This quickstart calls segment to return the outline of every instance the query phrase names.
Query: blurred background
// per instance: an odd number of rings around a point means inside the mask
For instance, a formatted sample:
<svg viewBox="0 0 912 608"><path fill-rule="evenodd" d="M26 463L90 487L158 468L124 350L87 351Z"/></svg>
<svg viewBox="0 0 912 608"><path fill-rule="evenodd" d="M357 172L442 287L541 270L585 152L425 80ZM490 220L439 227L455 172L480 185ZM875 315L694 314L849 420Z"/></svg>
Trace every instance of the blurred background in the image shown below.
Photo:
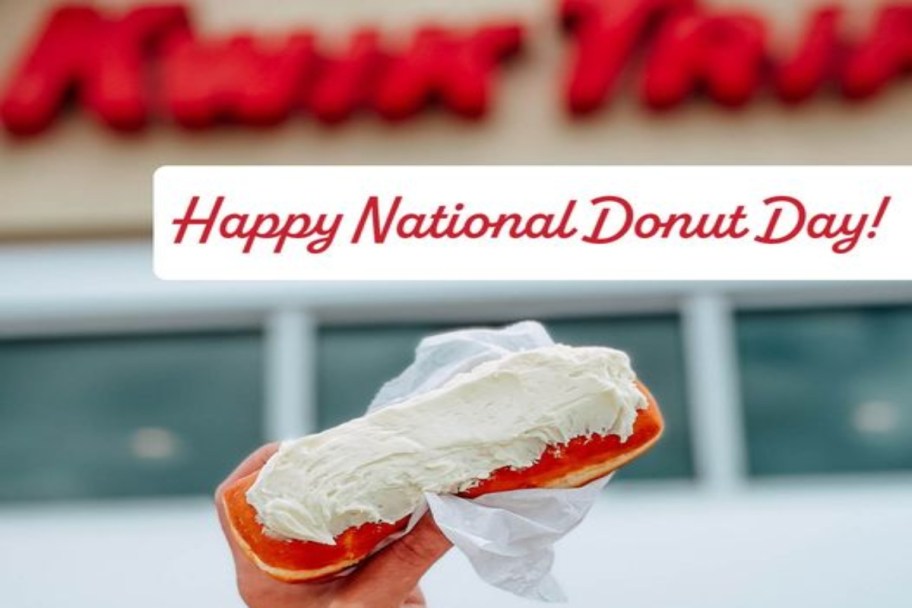
<svg viewBox="0 0 912 608"><path fill-rule="evenodd" d="M794 109L764 98L736 113L699 100L666 115L649 114L630 93L620 93L610 109L586 120L571 120L561 110L560 79L567 53L557 27L556 3L519 1L271 2L197 0L189 3L200 32L285 31L297 23L340 35L367 21L395 34L431 20L472 25L493 16L510 16L528 25L527 57L503 70L490 115L475 124L435 111L396 125L367 115L330 129L299 117L273 129L222 128L190 133L165 123L128 136L111 133L81 111L67 113L47 132L28 140L0 134L0 577L0 605L28 608L241 606L210 500L214 487L249 451L264 442L314 432L360 414L381 384L406 366L420 337L450 328L540 319L561 343L609 345L626 350L667 414L668 434L654 451L618 475L588 520L559 545L556 572L575 606L695 607L904 607L909 605L908 574L912 553L912 283L294 283L162 283L150 273L151 172L160 164L496 163L908 163L912 128L912 85L900 82L871 102L850 104L831 94ZM427 576L426 590L433 607L534 605L481 585L462 557L452 552ZM0 74L10 73L53 2L0 0ZM793 41L811 2L717 0L708 6L748 6L769 17L778 45ZM861 28L879 3L846 2ZM107 2L117 10L134 3Z"/></svg>

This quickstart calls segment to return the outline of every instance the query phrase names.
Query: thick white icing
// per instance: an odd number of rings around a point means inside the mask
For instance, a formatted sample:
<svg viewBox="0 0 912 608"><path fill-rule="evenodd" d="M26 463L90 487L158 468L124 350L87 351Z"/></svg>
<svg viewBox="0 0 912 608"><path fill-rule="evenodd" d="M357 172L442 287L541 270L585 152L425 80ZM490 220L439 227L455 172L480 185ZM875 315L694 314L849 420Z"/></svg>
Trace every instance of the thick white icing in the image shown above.
<svg viewBox="0 0 912 608"><path fill-rule="evenodd" d="M246 496L268 532L274 536L333 544L333 538L348 528L370 522L396 522L421 506L424 493L455 493L466 489L495 470L505 466L520 468L533 464L547 445L563 443L583 434L615 434L626 440L632 432L638 409L646 408L646 399L634 384L635 376L626 353L607 348L556 345L509 355L457 376L440 388L374 412L318 434L285 443L262 470Z"/></svg>

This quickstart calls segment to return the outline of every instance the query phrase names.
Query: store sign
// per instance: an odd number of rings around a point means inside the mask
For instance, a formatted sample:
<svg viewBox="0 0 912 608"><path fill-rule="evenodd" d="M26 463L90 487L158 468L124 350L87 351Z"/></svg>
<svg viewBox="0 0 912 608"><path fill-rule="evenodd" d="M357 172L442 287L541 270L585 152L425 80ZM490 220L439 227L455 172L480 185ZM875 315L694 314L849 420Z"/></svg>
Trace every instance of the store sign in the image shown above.
<svg viewBox="0 0 912 608"><path fill-rule="evenodd" d="M343 48L331 48L316 32L300 29L269 37L242 33L213 37L196 32L186 6L155 4L116 14L91 6L66 6L53 11L34 42L15 64L0 98L0 119L8 131L24 136L50 127L72 98L106 126L123 131L138 130L153 120L199 129L219 124L274 125L298 114L333 124L362 112L393 120L408 119L433 106L470 119L482 117L491 106L501 65L520 53L526 31L521 21L492 23L465 28L421 27L399 41L373 28L354 31ZM881 8L864 36L848 36L840 7L824 7L809 15L801 36L785 53L772 50L769 23L751 11L704 7L693 0L562 0L560 10L570 58L560 84L568 111L575 116L602 110L616 93L622 76L635 70L641 101L650 108L670 109L695 96L704 96L721 105L739 107L765 94L789 103L803 102L827 90L851 99L873 96L912 67L912 4L893 4Z"/></svg>

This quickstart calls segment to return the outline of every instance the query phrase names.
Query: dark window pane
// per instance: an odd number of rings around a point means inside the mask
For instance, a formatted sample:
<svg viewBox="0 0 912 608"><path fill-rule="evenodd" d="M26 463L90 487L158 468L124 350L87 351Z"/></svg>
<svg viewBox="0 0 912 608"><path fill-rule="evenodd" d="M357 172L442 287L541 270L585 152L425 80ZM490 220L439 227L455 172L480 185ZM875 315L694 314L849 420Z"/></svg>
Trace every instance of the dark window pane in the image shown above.
<svg viewBox="0 0 912 608"><path fill-rule="evenodd" d="M623 350L629 354L638 376L650 390L659 404L665 419L666 427L664 435L651 451L619 472L617 479L660 478L681 478L694 476L686 402L686 393L683 363L683 347L679 319L676 315L582 320L566 320L546 323L555 341L575 345L606 345Z"/></svg>
<svg viewBox="0 0 912 608"><path fill-rule="evenodd" d="M912 469L912 307L756 312L738 314L738 337L750 470L757 475L879 471Z"/></svg>
<svg viewBox="0 0 912 608"><path fill-rule="evenodd" d="M555 341L576 345L608 345L627 351L631 356L638 374L651 389L662 407L667 423L666 435L654 450L619 473L619 478L672 478L693 476L693 470L687 422L680 328L677 317L671 315L588 319L556 319L545 323ZM323 429L362 414L382 383L401 372L413 359L415 347L423 336L452 328L450 325L407 325L323 327L319 333L318 380L319 424Z"/></svg>
<svg viewBox="0 0 912 608"><path fill-rule="evenodd" d="M261 442L262 353L260 335L254 332L182 334L0 341L0 500L21 500L193 494L208 494L242 457Z"/></svg>
<svg viewBox="0 0 912 608"><path fill-rule="evenodd" d="M446 327L431 325L388 325L378 326L325 327L319 329L317 376L318 398L318 424L321 430L331 427L363 414L382 384L397 375L413 361L415 348L424 336L440 331L445 331Z"/></svg>

